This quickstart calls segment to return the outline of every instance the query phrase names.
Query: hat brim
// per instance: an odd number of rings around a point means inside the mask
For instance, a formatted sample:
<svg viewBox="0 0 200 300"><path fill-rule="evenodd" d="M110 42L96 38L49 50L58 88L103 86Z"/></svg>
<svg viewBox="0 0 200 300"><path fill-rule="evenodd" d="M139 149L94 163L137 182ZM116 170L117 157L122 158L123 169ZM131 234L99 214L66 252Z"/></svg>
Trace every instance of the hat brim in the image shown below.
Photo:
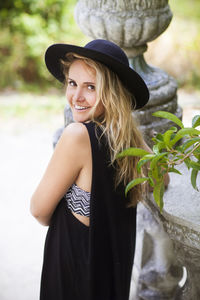
<svg viewBox="0 0 200 300"><path fill-rule="evenodd" d="M77 54L97 61L105 65L114 72L116 73L124 85L134 97L136 102L136 105L135 109L139 109L143 107L147 103L149 99L149 91L144 81L138 73L128 66L122 63L110 56L106 54L99 52L95 50L73 45L67 44L53 44L46 50L45 57L45 62L47 67L49 71L55 78L61 82L65 82L65 78L62 70L61 65L60 59L65 59L65 54L72 52Z"/></svg>

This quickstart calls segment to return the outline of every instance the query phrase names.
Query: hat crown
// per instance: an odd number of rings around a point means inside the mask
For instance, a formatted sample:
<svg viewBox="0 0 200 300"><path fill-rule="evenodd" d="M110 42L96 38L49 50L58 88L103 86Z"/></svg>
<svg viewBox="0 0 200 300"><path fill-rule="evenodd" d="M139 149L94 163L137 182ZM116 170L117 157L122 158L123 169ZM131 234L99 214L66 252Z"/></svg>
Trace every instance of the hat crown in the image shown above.
<svg viewBox="0 0 200 300"><path fill-rule="evenodd" d="M109 56L116 60L117 60L121 63L126 64L124 65L129 66L129 62L127 57L125 53L119 46L114 43L107 40L99 39L95 39L97 40L94 40L85 45L84 49L85 48L96 51L101 52L101 53Z"/></svg>
<svg viewBox="0 0 200 300"><path fill-rule="evenodd" d="M52 75L61 82L65 82L65 76L63 72L60 61L62 59L66 59L66 53L75 53L83 57L89 58L102 64L107 67L116 74L124 85L129 91L133 95L132 99L133 99L134 108L138 109L144 106L148 102L149 96L149 90L141 76L131 67L129 66L129 62L127 57L125 53L119 46L114 43L107 40L101 39L97 39L90 42L83 47L73 45L65 44L53 44L46 50L45 57L46 66Z"/></svg>

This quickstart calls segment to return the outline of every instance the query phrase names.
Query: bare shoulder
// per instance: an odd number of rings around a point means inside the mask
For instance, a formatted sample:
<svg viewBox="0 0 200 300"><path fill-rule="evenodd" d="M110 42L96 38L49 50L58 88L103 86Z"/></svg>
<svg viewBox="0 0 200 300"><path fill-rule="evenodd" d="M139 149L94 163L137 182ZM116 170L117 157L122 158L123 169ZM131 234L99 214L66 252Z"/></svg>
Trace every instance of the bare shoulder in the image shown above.
<svg viewBox="0 0 200 300"><path fill-rule="evenodd" d="M79 143L77 144L87 143L89 140L89 138L87 130L85 125L77 122L78 123L72 123L67 126L64 130L62 135L61 138L67 141L69 141L74 144Z"/></svg>
<svg viewBox="0 0 200 300"><path fill-rule="evenodd" d="M71 155L77 155L77 153L79 153L79 157L82 156L84 160L86 158L85 157L88 153L90 150L90 141L87 129L85 125L81 123L71 123L65 128L57 145L57 146L62 148L63 149L65 153L71 153Z"/></svg>
<svg viewBox="0 0 200 300"><path fill-rule="evenodd" d="M85 125L81 123L77 122L73 122L75 123L70 123L64 130L67 134L80 137L85 135L87 134L87 130Z"/></svg>

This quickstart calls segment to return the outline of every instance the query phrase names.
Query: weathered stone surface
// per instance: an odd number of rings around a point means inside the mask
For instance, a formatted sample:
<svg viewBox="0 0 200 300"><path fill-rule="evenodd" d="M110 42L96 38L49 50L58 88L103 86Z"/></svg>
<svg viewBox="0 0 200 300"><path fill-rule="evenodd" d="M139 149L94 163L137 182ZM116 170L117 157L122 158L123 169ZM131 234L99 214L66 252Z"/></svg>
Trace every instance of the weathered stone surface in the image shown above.
<svg viewBox="0 0 200 300"><path fill-rule="evenodd" d="M153 40L161 34L168 26L172 18L172 14L167 0L162 1L136 0L128 1L116 0L108 1L79 0L75 10L75 18L77 23L85 34L93 38L101 38L110 40L125 48L132 48L144 45L148 42Z"/></svg>
<svg viewBox="0 0 200 300"><path fill-rule="evenodd" d="M169 7L167 0L158 1L152 0L128 0L124 1L120 0L107 0L101 1L79 0L76 6L75 13L75 17L78 24L85 34L93 38L101 38L111 40L123 48L129 58L130 64L142 77L149 87L150 93L150 100L144 109L136 112L135 115L139 121L146 140L150 146L152 143L151 139L156 132L163 131L173 125L169 120L162 121L152 116L152 112L159 110L165 110L175 114L181 119L182 111L177 105L177 96L176 98L177 86L175 80L163 71L147 64L144 59L143 54L147 48L146 43L158 37L167 27L171 21L172 17L172 13Z"/></svg>
<svg viewBox="0 0 200 300"><path fill-rule="evenodd" d="M130 300L148 299L159 300L165 299L170 300L200 300L199 273L199 250L200 246L199 225L199 217L200 213L198 201L199 195L195 194L195 203L191 209L191 204L185 201L193 199L194 191L189 188L188 176L182 177L186 184L179 182L176 186L178 176L175 181L172 174L171 184L165 195L165 205L163 214L160 213L152 198L146 200L145 205L138 205L138 226L136 252L131 285ZM151 117L153 112L159 110L169 111L181 118L182 111L177 104L177 85L175 80L163 71L147 64L144 59L143 54L147 48L146 43L158 37L167 27L171 20L172 14L168 5L168 0L103 0L99 1L87 0L79 0L76 7L75 16L77 22L84 33L93 38L103 38L113 41L125 50L132 66L144 79L150 89L150 100L144 109L133 113L141 122L141 127L144 132L146 140L151 145L151 138L155 133L164 131L172 125L170 121ZM178 285L183 273L183 265L187 270L187 280L182 288ZM72 121L70 114L66 109L65 126Z"/></svg>
<svg viewBox="0 0 200 300"><path fill-rule="evenodd" d="M146 203L158 224L162 224L164 230L168 236L172 245L171 255L175 260L176 264L175 268L176 272L172 274L178 274L183 266L187 269L187 278L184 286L176 291L173 297L176 298L165 298L167 299L196 300L200 299L199 273L200 269L200 193L192 188L190 181L190 173L184 165L181 165L178 170L184 175L170 174L170 184L164 196L164 208L162 214L159 211L154 202L152 195ZM170 264L170 258L165 255L165 247L163 247L163 254ZM156 243L159 241L159 236L158 235L154 236ZM172 262L170 266L174 266ZM166 276L166 284L168 280ZM145 271L143 267L142 272ZM140 228L142 222L140 222ZM152 259L150 259L150 260L152 264ZM139 210L139 215L141 214Z"/></svg>
<svg viewBox="0 0 200 300"><path fill-rule="evenodd" d="M167 111L175 114L178 118L182 118L182 112L181 108L177 104L177 84L175 80L165 72L161 69L150 66L146 63L144 59L143 54L130 59L130 64L142 77L147 84L150 91L150 99L146 106L140 110L134 112L134 116L138 119L146 141L150 145L152 145L152 138L156 132L163 132L175 124L168 120L162 120L152 116L152 113L159 110Z"/></svg>
<svg viewBox="0 0 200 300"><path fill-rule="evenodd" d="M174 246L168 235L165 231L162 225L162 222L159 218L155 219L152 213L152 210L140 203L138 206L137 231L137 238L136 251L132 276L130 295L130 300L150 300L148 299L159 300L166 299L170 300L174 299L179 290L178 283L182 277L182 267L178 264L174 255Z"/></svg>

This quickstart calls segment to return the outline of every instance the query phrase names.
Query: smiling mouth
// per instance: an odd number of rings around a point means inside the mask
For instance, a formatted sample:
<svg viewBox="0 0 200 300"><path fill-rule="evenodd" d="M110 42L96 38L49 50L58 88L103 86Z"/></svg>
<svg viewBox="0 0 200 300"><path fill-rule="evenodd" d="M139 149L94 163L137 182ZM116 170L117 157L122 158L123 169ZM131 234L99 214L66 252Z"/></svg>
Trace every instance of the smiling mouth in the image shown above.
<svg viewBox="0 0 200 300"><path fill-rule="evenodd" d="M76 105L74 105L74 108L77 110L82 110L80 111L88 109L89 107L82 106Z"/></svg>

